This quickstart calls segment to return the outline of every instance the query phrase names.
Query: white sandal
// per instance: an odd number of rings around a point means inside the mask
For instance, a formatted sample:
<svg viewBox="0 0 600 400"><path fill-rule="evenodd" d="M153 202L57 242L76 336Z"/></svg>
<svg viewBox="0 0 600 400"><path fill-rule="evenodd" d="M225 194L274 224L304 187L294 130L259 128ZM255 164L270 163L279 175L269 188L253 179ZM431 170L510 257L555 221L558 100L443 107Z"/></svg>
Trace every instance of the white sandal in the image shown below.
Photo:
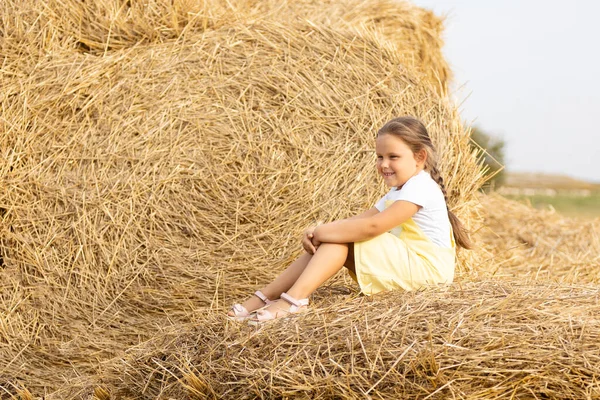
<svg viewBox="0 0 600 400"><path fill-rule="evenodd" d="M306 307L308 306L309 302L309 298L300 299L296 299L292 297L286 293L282 293L280 298L290 304L289 310L280 309L274 312L264 309L257 310L255 313L255 318L249 319L248 323L252 325L259 325L265 322L275 320L275 319L286 318L291 314L295 314L306 311ZM280 312L286 315L282 317L278 315Z"/></svg>
<svg viewBox="0 0 600 400"><path fill-rule="evenodd" d="M228 319L236 321L243 321L252 317L252 314L256 311L249 312L245 307L240 304L234 304L231 309L234 315L227 315ZM259 289L253 294L256 296L267 306L274 302L269 300Z"/></svg>

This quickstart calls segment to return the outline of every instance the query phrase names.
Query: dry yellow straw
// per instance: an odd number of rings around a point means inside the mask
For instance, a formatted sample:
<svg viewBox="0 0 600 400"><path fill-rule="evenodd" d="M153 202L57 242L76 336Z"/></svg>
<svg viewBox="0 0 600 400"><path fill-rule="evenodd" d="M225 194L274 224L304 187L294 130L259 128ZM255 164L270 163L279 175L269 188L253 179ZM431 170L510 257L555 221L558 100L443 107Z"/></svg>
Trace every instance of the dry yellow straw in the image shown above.
<svg viewBox="0 0 600 400"><path fill-rule="evenodd" d="M411 114L424 120L441 154L441 168L452 196L451 206L472 230L506 206L485 215L476 194L483 177L455 107L446 96L449 71L440 51L441 22L430 13L406 3L386 1L298 2L144 2L52 0L47 2L6 0L1 8L0 227L0 392L3 397L85 398L292 396L354 397L417 396L525 396L543 389L547 396L596 395L596 360L585 344L595 342L597 295L592 287L491 281L466 283L468 276L513 278L498 267L510 266L514 276L533 255L546 263L536 276L550 278L557 261L547 261L557 243L549 241L529 253L498 252L506 243L481 227L479 250L459 255L463 281L445 290L366 299L355 297L356 290L342 275L316 294L315 311L291 329L276 326L257 333L222 321L224 308L270 278L299 253L298 234L311 222L345 217L371 206L384 191L374 172L373 138L378 127L393 116ZM596 282L597 272L583 272L592 255L579 245L561 247L570 264L564 283ZM569 235L583 243L589 234L597 247L596 225ZM515 354L532 348L533 336L541 337L537 353L515 358ZM542 357L555 358L558 363L543 369ZM514 227L505 227L508 236L525 234Z"/></svg>

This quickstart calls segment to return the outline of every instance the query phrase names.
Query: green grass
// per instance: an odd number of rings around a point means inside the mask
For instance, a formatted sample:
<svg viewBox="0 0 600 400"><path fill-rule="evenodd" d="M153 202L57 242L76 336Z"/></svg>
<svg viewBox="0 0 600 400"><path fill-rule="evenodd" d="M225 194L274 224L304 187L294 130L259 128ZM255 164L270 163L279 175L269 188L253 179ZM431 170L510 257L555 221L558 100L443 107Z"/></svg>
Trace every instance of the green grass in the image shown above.
<svg viewBox="0 0 600 400"><path fill-rule="evenodd" d="M508 198L526 202L530 204L534 207L540 209L548 208L550 206L554 207L557 211L565 216L591 218L600 217L600 192L594 192L589 196L577 196L569 194L560 193L555 196L540 195L526 196L522 195L516 196L505 196Z"/></svg>

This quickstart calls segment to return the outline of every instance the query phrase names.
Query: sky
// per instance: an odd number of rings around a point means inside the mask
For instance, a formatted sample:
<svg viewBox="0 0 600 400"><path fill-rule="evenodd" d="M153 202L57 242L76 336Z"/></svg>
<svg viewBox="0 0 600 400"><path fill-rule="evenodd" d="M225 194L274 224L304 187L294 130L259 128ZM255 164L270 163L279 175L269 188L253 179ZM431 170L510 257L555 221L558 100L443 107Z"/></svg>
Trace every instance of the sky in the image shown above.
<svg viewBox="0 0 600 400"><path fill-rule="evenodd" d="M505 139L505 163L508 171L560 174L600 183L600 49L600 25L597 20L600 13L600 1L588 0L557 1L551 0L412 0L415 5L433 10L438 16L445 16L444 53L455 76L453 95L461 104L461 114L464 120L477 126L487 133Z"/></svg>

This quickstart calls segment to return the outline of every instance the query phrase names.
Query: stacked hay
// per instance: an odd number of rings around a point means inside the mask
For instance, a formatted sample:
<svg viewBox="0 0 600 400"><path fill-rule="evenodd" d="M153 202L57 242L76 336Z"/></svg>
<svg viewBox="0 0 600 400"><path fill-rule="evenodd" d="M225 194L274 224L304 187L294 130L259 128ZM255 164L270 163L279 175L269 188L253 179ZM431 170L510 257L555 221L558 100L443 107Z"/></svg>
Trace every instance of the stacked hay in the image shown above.
<svg viewBox="0 0 600 400"><path fill-rule="evenodd" d="M299 318L257 329L238 324L224 323L222 318L200 316L195 327L174 329L130 352L121 364L114 363L102 372L102 379L80 385L84 387L94 383L116 398L181 398L204 399L302 398L387 399L424 398L442 399L455 398L518 398L591 399L600 397L600 357L597 351L599 335L600 290L596 287L558 285L549 283L523 284L498 281L468 282L442 291L426 291L415 293L392 293L375 301L365 298L347 298L320 290L321 309ZM65 396L79 393L73 384L70 392L62 392Z"/></svg>
<svg viewBox="0 0 600 400"><path fill-rule="evenodd" d="M220 315L225 306L270 278L299 253L298 234L315 220L341 218L369 207L384 192L374 173L373 139L378 127L395 115L412 114L424 120L441 152L441 163L456 211L468 225L481 175L453 105L443 96L447 69L439 56L438 22L432 15L408 4L375 1L362 4L361 14L355 14L357 2L327 3L323 9L309 2L280 7L249 3L234 8L227 2L203 3L202 8L185 2L65 1L6 1L2 12L2 95L0 188L2 269L0 273L0 389L12 395L25 388L33 393L69 397L85 393L125 356L124 351L168 329L183 329L193 318L217 333L223 321L196 318L200 312ZM318 10L311 21L302 20L303 10ZM345 23L332 23L328 18L343 13ZM351 22L366 17L362 27Z"/></svg>
<svg viewBox="0 0 600 400"><path fill-rule="evenodd" d="M507 280L516 279L529 282L548 281L564 284L600 284L600 219L587 219L565 218L551 209L545 210L533 210L530 206L495 195L481 197L485 217L484 226L478 233L476 240L481 244L481 251L484 255L474 270L483 280L492 277Z"/></svg>
<svg viewBox="0 0 600 400"><path fill-rule="evenodd" d="M411 72L430 81L439 93L445 93L451 72L441 52L442 43L441 34L443 28L442 21L429 11L415 7L410 3L391 0L367 1L362 0L326 1L302 0L293 1L269 0L236 2L235 6L228 2L217 0L199 2L187 0L177 0L168 3L155 0L142 3L136 2L127 3L108 1L84 3L74 0L61 1L50 0L47 8L40 18L48 18L48 25L58 27L58 31L81 49L96 54L104 54L110 50L127 48L139 43L158 43L189 38L204 30L216 30L228 25L232 20L251 25L267 20L287 24L305 20L313 26L327 26L336 30L368 30L373 34L378 34L378 48L383 42L394 47L395 56L403 65L413 67Z"/></svg>
<svg viewBox="0 0 600 400"><path fill-rule="evenodd" d="M340 285L322 288L313 296L317 307L307 315L256 329L240 324L224 321L223 317L202 309L197 310L190 324L166 331L130 352L128 356L107 366L95 378L79 381L60 394L71 397L93 386L110 396L164 398L364 398L366 394L376 398L549 398L564 399L600 397L600 358L597 352L600 328L600 292L597 286L600 268L600 220L583 221L563 218L549 211L540 211L494 196L482 196L486 226L477 233L477 240L488 252L489 259L483 260L474 281L463 281L444 290L429 290L416 293L393 293L374 298L357 297Z"/></svg>
<svg viewBox="0 0 600 400"><path fill-rule="evenodd" d="M448 69L440 53L440 22L432 14L405 3L386 1L297 2L157 1L5 1L2 8L0 152L0 245L0 391L2 397L90 398L208 398L301 397L305 398L514 397L598 398L600 362L593 346L598 340L598 289L587 284L598 282L598 224L569 221L495 198L482 198L486 212L475 206L481 175L454 107L445 97ZM357 296L355 288L343 275L315 294L313 312L290 323L274 324L257 331L224 321L224 308L270 278L299 253L300 230L316 220L340 218L370 207L383 190L374 173L373 137L377 128L390 117L410 113L424 119L438 146L455 210L470 227L484 216L489 226L478 231L480 247L461 268L477 265L477 282L460 281L443 290L390 294L369 299Z"/></svg>

